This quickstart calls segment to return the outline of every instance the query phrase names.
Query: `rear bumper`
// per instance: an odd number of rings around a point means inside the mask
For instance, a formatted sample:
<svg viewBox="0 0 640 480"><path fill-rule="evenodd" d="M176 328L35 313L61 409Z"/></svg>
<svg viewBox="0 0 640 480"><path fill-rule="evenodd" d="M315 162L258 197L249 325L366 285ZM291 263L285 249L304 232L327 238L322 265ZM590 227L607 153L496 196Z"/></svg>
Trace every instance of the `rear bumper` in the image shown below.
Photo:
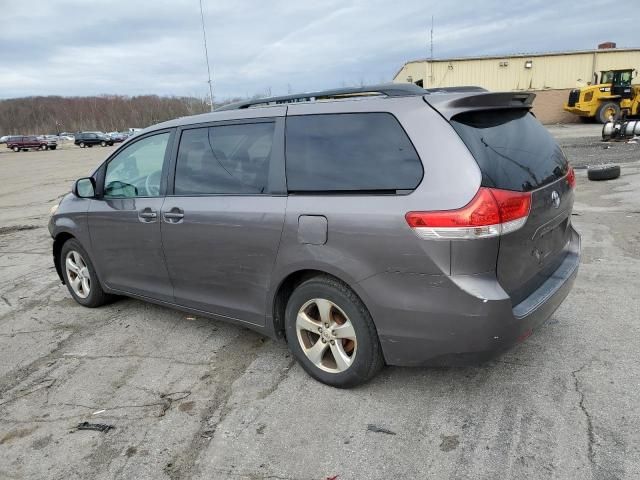
<svg viewBox="0 0 640 480"><path fill-rule="evenodd" d="M468 364L489 359L528 337L550 317L570 292L577 275L580 257L580 236L573 230L565 258L553 274L536 290L519 304L512 306L511 299L499 284L494 274L467 275L451 277L388 273L372 277L359 284L370 298L389 300L371 302L371 312L377 327L386 362L391 365L407 366Z"/></svg>

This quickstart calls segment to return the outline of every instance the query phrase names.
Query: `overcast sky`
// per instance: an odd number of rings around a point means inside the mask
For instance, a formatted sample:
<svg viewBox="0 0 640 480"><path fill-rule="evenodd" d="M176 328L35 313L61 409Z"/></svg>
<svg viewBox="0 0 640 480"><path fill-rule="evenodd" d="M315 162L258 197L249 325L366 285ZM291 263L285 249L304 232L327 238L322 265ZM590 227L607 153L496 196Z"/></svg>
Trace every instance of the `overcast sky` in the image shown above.
<svg viewBox="0 0 640 480"><path fill-rule="evenodd" d="M428 56L431 15L435 16L434 53L436 57L589 49L604 41L616 41L619 47L639 47L640 10L611 1L541 1L519 2L485 0L481 2L413 0L203 0L215 99L270 93L274 94L389 81L405 61ZM198 0L0 0L0 98L34 95L143 94L204 96L208 95Z"/></svg>

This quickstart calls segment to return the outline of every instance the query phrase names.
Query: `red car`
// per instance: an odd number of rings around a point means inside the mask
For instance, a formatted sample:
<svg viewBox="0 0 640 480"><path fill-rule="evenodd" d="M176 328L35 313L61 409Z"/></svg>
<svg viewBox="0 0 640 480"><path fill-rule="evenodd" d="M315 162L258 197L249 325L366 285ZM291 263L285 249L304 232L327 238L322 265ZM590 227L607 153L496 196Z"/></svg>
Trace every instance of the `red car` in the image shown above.
<svg viewBox="0 0 640 480"><path fill-rule="evenodd" d="M57 146L57 143L37 136L12 136L7 141L7 147L13 150L14 152L25 151L29 149L35 149L46 150L48 149L55 150Z"/></svg>

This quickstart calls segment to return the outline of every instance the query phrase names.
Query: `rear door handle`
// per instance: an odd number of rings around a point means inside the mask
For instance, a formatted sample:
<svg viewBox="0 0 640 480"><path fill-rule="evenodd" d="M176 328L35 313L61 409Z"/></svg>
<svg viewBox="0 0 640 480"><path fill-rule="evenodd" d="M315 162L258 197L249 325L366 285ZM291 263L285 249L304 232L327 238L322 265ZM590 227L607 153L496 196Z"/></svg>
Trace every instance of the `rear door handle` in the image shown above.
<svg viewBox="0 0 640 480"><path fill-rule="evenodd" d="M184 213L183 210L177 207L174 207L169 210L163 213L163 218L166 223L180 223L184 217Z"/></svg>
<svg viewBox="0 0 640 480"><path fill-rule="evenodd" d="M138 214L139 220L144 223L151 223L156 221L157 217L157 212L148 207L138 212Z"/></svg>

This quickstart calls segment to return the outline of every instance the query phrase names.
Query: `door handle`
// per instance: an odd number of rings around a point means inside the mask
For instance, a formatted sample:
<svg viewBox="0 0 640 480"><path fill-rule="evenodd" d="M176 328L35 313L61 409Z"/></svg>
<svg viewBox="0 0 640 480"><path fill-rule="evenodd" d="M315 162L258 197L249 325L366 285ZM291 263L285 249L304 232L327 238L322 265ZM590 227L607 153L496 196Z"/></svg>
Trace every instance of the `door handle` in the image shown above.
<svg viewBox="0 0 640 480"><path fill-rule="evenodd" d="M138 216L141 222L148 223L154 222L157 218L157 212L147 207L147 208L144 209L138 212Z"/></svg>
<svg viewBox="0 0 640 480"><path fill-rule="evenodd" d="M184 213L182 209L174 207L172 209L163 213L163 218L166 223L180 223L184 217Z"/></svg>

